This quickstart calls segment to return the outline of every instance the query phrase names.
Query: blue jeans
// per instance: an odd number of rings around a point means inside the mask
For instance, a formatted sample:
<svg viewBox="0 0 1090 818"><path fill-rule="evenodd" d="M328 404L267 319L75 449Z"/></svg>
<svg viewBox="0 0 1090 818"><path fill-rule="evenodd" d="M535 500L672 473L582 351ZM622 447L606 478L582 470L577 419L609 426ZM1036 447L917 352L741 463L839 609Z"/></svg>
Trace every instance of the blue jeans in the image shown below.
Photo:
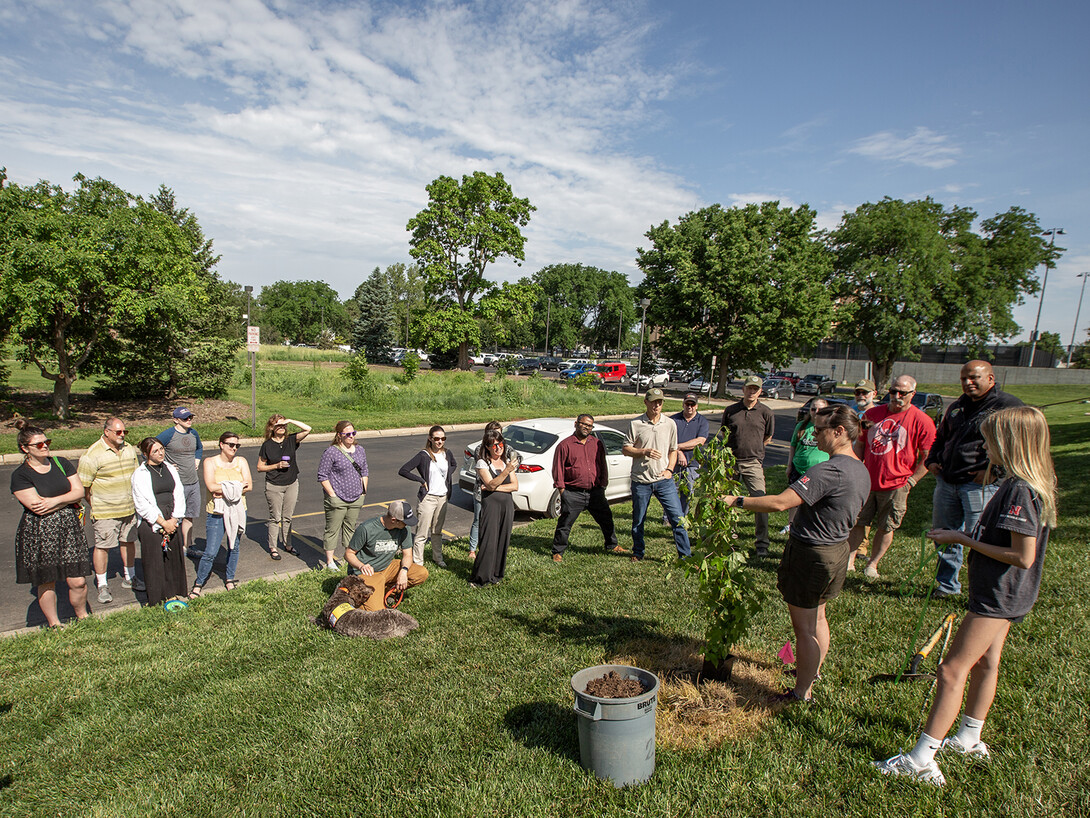
<svg viewBox="0 0 1090 818"><path fill-rule="evenodd" d="M998 489L997 484L983 486L973 482L962 484L951 484L936 475L936 486L933 497L932 527L963 531L967 535L971 534L985 506ZM939 590L953 594L959 593L961 589L959 574L963 561L963 546L957 545L943 546L935 545L939 549L936 582Z"/></svg>
<svg viewBox="0 0 1090 818"><path fill-rule="evenodd" d="M225 529L222 515L208 515L206 519L206 543L203 555L199 564L195 584L202 587L208 580L212 570L213 563L218 553L225 536ZM239 557L241 537L236 537L235 546L228 550L228 554L226 570L226 581L234 580Z"/></svg>
<svg viewBox="0 0 1090 818"><path fill-rule="evenodd" d="M474 513L469 538L469 551L473 552L477 550L479 535L479 525L481 506L480 500L474 497Z"/></svg>
<svg viewBox="0 0 1090 818"><path fill-rule="evenodd" d="M644 525L651 496L657 497L665 512L670 525L673 529L674 539L679 556L686 557L691 554L690 543L687 532L679 523L683 516L681 504L676 485L673 479L664 479L651 483L631 482L632 500L632 524L633 556L642 559L645 552Z"/></svg>

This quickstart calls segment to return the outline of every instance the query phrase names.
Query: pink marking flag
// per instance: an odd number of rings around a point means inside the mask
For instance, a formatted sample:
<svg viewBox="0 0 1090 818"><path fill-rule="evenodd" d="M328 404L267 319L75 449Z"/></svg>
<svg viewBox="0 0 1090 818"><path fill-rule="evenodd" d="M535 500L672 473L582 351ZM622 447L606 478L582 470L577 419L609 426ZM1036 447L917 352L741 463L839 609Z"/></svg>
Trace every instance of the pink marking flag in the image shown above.
<svg viewBox="0 0 1090 818"><path fill-rule="evenodd" d="M790 640L788 640L778 653L778 657L786 664L794 664L796 660L792 648Z"/></svg>

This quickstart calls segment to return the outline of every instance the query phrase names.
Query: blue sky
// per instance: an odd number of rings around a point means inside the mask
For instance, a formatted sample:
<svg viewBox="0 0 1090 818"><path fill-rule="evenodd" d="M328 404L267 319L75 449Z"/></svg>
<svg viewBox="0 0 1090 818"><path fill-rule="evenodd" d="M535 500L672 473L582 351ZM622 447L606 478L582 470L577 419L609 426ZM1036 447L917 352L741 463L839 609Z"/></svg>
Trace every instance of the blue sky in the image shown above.
<svg viewBox="0 0 1090 818"><path fill-rule="evenodd" d="M426 204L425 185L438 175L502 171L518 194L536 205L521 269L505 262L492 267L493 279L515 278L553 262L578 261L640 277L633 259L648 227L717 201L725 206L772 199L816 209L820 227L835 227L844 211L883 197L922 198L974 208L983 219L1016 205L1038 214L1043 227L1063 227L1066 254L1049 276L1040 327L1070 340L1083 271L1090 271L1090 177L1087 158L1090 5L1076 2L810 3L712 2L391 2L268 0L8 0L0 5L0 161L13 181L30 184L41 178L70 187L76 172L106 177L134 193L151 194L164 182L197 214L220 254L223 277L258 287L279 279L324 279L347 297L374 266L409 260L406 222ZM1032 329L1038 302L1034 298L1015 312L1025 336ZM1090 325L1090 301L1080 319L1079 340Z"/></svg>

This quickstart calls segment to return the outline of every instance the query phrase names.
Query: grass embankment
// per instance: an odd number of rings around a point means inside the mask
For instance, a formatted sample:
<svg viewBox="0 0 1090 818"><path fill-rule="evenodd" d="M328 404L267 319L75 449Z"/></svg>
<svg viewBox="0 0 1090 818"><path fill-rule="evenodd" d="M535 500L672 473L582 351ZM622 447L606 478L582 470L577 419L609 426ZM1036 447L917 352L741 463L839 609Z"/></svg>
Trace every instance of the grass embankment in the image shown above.
<svg viewBox="0 0 1090 818"><path fill-rule="evenodd" d="M398 367L371 367L370 385L365 395L355 391L341 373L344 364L300 357L277 361L259 360L257 375L257 431L250 426L251 371L245 367L225 397L236 404L233 419L210 419L201 409L208 404L200 399L178 399L173 405L187 405L198 415L196 427L204 440L213 440L226 430L245 436L263 433L265 419L277 412L312 425L318 431L331 431L339 420L350 419L358 429L379 429L462 423L483 423L543 416L572 416L585 411L600 415L641 412L643 403L632 395L609 391L570 389L545 377L495 377L478 370L471 372L422 371L414 381L405 382ZM48 430L56 449L87 448L102 432L95 423L81 427L52 421L50 397L43 394L31 417ZM134 419L148 403L134 400L132 414L126 415L126 403L114 409L127 421L130 440L137 442L145 436L157 434L170 423L167 404L154 421ZM35 372L14 366L10 383L17 393L41 392L50 385ZM79 421L79 397L90 396L96 382L94 378L78 381L74 390L76 417ZM7 427L0 435L0 453L16 452L14 429ZM330 354L320 350L283 348L286 354ZM671 401L667 408L680 407L680 402Z"/></svg>
<svg viewBox="0 0 1090 818"><path fill-rule="evenodd" d="M584 667L623 657L658 669L695 668L700 625L689 618L693 586L659 562L674 550L658 524L649 521L649 560L637 565L602 552L600 536L584 514L562 565L549 561L553 523L545 519L515 533L505 583L479 592L467 589L464 550L448 547L449 571L437 571L403 605L423 626L405 639L380 643L339 638L308 623L335 586L336 577L313 572L282 583L252 582L235 592L205 597L180 616L154 609L124 612L67 628L0 641L0 814L379 816L722 816L1087 815L1090 811L1088 671L1090 452L1083 406L1049 409L1060 481L1062 526L1051 540L1040 601L1025 622L1011 630L994 709L984 733L995 757L990 768L943 759L948 785L942 790L880 777L868 764L914 742L928 688L924 682L869 684L871 675L896 671L910 654L913 629L923 607L923 588L899 596L896 585L910 572L930 511L929 479L913 493L905 526L882 566L887 579L865 585L857 574L829 610L834 643L814 705L771 714L766 697L782 684L775 653L790 635L789 618L773 587L782 538L773 536L773 556L754 562L769 596L743 649L757 658L757 678L739 693L741 712L734 712L724 691L710 691L703 705L673 686L662 694L656 775L646 785L618 792L581 770L569 678ZM927 634L960 603L932 602L922 628ZM628 506L613 509L626 544ZM674 652L668 668L656 666L662 647ZM768 472L774 488L783 487L782 469ZM702 744L704 736L731 736L723 743Z"/></svg>

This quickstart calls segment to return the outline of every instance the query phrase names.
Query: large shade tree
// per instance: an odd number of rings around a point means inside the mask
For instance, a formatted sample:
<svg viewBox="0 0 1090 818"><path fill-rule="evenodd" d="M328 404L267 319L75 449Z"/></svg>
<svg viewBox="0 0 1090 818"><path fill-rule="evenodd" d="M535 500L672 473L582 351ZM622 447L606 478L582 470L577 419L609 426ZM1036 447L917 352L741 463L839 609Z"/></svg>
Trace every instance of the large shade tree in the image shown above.
<svg viewBox="0 0 1090 818"><path fill-rule="evenodd" d="M67 419L72 384L105 343L163 308L198 289L200 266L194 257L192 241L183 228L151 203L127 193L107 180L76 175L76 190L69 192L44 180L30 187L4 183L7 177L0 172L0 324L10 326L19 360L36 367L53 385L53 415Z"/></svg>
<svg viewBox="0 0 1090 818"><path fill-rule="evenodd" d="M582 264L563 263L546 266L532 275L541 292L535 311L534 329L535 345L544 348L547 340L551 348L574 349L584 346L602 349L616 347L619 334L624 339L637 319L634 292L625 275Z"/></svg>
<svg viewBox="0 0 1090 818"><path fill-rule="evenodd" d="M652 247L638 250L637 263L646 275L636 294L649 299L648 324L659 328L658 346L671 358L708 364L714 354L717 360L718 396L722 396L729 378L743 370L757 370L766 364L781 366L825 336L831 324L832 302L826 285L832 270L830 255L815 237L814 211L805 205L795 209L780 207L777 201L726 209L717 204L685 215L673 226L667 221L647 231Z"/></svg>
<svg viewBox="0 0 1090 818"><path fill-rule="evenodd" d="M875 203L868 203L843 216L840 226L827 237L834 256L836 273L832 285L838 300L836 333L844 341L861 343L868 351L878 385L887 382L895 360L912 356L924 340L939 343L964 342L980 351L989 341L1006 339L1019 330L1012 317L1012 308L1038 289L1034 269L1042 263L1052 263L1063 249L1046 244L1035 216L1015 207L981 223L981 233L972 230L977 214L969 208L946 208L929 198L908 202L887 198Z"/></svg>
<svg viewBox="0 0 1090 818"><path fill-rule="evenodd" d="M357 288L355 296L357 310L359 314L353 330L353 346L358 351L363 350L368 362L381 364L393 363L392 354L395 316L393 310L393 297L387 276L377 266L368 278Z"/></svg>
<svg viewBox="0 0 1090 818"><path fill-rule="evenodd" d="M425 290L434 307L422 322L429 347L439 351L458 350L458 367L469 369L469 348L480 343L479 329L475 331L478 300L491 286L484 276L487 266L502 257L523 261L525 239L520 228L528 224L533 207L528 200L516 197L501 172L491 175L478 171L459 180L442 175L427 186L429 205L409 221L411 255L422 267L426 281Z"/></svg>
<svg viewBox="0 0 1090 818"><path fill-rule="evenodd" d="M281 280L262 288L258 298L258 310L262 324L270 326L284 337L298 343L327 345L336 337L343 337L349 331L348 314L336 291L323 281L285 281Z"/></svg>

